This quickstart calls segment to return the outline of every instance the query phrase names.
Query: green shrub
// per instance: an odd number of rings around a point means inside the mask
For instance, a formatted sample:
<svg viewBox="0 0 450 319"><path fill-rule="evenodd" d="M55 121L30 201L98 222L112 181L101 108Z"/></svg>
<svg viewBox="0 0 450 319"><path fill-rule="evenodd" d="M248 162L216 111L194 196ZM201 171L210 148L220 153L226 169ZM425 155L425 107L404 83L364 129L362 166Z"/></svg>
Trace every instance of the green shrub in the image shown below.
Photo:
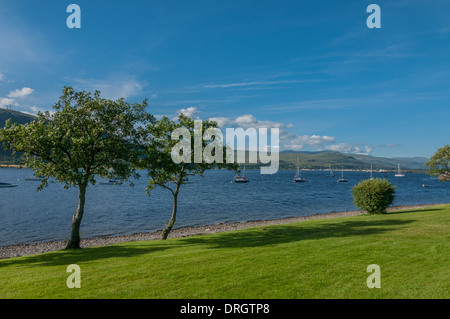
<svg viewBox="0 0 450 319"><path fill-rule="evenodd" d="M385 179L373 179L369 180L365 180L356 185L352 189L354 204L363 210L368 212L370 214L382 214L386 213L386 209L391 205L394 199L395 190L395 186L392 186L390 182Z"/></svg>

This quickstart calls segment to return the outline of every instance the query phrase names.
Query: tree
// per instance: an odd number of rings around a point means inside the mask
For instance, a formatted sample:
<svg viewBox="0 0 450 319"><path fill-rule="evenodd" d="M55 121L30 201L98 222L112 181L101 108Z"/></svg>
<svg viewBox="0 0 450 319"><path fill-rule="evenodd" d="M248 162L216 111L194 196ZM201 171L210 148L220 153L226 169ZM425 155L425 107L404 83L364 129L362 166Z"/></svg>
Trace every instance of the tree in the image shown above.
<svg viewBox="0 0 450 319"><path fill-rule="evenodd" d="M187 182L189 177L197 175L202 176L206 170L214 168L224 168L237 170L239 165L232 163L224 163L220 158L224 159L226 152L226 148L220 143L221 139L221 132L217 127L217 123L210 121L195 121L180 113L178 121L172 121L165 116L154 125L148 125L147 130L150 141L146 149L147 151L145 157L141 159L139 167L147 170L149 181L146 189L148 196L155 187L160 187L169 191L173 197L173 204L171 217L168 224L164 228L161 233L161 239L166 239L175 223L178 206L178 197L181 186ZM194 148L194 152L191 152L191 145L201 145L201 150ZM198 151L202 152L203 157L199 160L194 153ZM180 143L184 146L180 148ZM177 132L182 134L178 136Z"/></svg>
<svg viewBox="0 0 450 319"><path fill-rule="evenodd" d="M66 189L70 187L78 187L79 191L77 210L72 219L71 236L65 248L80 248L80 227L84 211L86 191L89 184L96 184L96 178L117 178L127 181L131 177L138 177L137 173L130 163L135 161L141 149L140 144L144 127L137 125L141 122L146 124L153 121L152 116L145 111L147 104L146 99L141 103L130 104L121 99L115 101L100 98L100 91L95 91L94 95L84 92L75 92L71 87L64 87L63 94L54 106L54 112L38 113L37 119L27 124L20 125L7 121L5 128L0 130L0 140L4 140L4 146L16 152L23 151L25 156L25 164L33 170L35 174L44 177L38 189L41 190L48 185L51 178L63 184Z"/></svg>
<svg viewBox="0 0 450 319"><path fill-rule="evenodd" d="M450 180L450 145L446 145L443 147L438 149L436 153L430 158L430 160L425 163L425 167L428 168L428 174L434 176L439 175L439 179L444 181L446 180Z"/></svg>
<svg viewBox="0 0 450 319"><path fill-rule="evenodd" d="M386 213L386 209L391 205L394 199L395 190L395 186L392 186L390 182L385 179L372 179L370 180L365 180L361 182L352 188L353 197L355 205L371 214L382 214Z"/></svg>

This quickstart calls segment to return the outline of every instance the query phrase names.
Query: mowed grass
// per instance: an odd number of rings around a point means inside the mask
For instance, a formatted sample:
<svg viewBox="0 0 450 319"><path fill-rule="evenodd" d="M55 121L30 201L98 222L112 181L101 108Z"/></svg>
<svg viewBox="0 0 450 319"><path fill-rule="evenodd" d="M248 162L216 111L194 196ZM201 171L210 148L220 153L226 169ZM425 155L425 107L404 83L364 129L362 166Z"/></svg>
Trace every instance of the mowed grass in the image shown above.
<svg viewBox="0 0 450 319"><path fill-rule="evenodd" d="M449 298L450 273L449 268L449 229L450 205L410 211L400 211L378 216L365 215L327 219L320 219L282 225L267 226L216 234L204 235L160 241L132 242L108 246L87 248L76 251L60 251L24 257L0 260L0 298L268 298ZM68 289L66 282L69 275L66 271L69 264L78 264L81 269L81 288ZM379 264L381 275L381 288L368 288L366 282L368 276L367 265Z"/></svg>

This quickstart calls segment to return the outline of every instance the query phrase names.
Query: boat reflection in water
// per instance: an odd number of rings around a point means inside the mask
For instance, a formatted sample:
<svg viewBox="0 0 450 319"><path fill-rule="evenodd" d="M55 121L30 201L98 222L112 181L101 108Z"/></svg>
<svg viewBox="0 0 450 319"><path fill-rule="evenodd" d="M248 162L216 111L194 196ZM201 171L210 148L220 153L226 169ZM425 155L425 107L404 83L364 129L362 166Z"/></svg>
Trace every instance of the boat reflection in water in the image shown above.
<svg viewBox="0 0 450 319"><path fill-rule="evenodd" d="M19 185L15 184L12 184L8 183L0 182L0 188L9 188L16 187Z"/></svg>

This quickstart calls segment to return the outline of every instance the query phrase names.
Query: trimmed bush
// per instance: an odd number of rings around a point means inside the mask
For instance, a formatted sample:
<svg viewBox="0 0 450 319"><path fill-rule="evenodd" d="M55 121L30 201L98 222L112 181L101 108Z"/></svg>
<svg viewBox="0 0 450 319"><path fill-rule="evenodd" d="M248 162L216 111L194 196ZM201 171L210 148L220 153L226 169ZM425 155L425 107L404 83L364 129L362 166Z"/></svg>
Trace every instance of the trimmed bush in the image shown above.
<svg viewBox="0 0 450 319"><path fill-rule="evenodd" d="M368 212L370 214L382 214L386 213L386 209L391 205L394 199L395 190L395 186L392 186L390 182L385 179L372 179L370 180L365 180L361 182L352 188L353 198L354 204L363 210Z"/></svg>

